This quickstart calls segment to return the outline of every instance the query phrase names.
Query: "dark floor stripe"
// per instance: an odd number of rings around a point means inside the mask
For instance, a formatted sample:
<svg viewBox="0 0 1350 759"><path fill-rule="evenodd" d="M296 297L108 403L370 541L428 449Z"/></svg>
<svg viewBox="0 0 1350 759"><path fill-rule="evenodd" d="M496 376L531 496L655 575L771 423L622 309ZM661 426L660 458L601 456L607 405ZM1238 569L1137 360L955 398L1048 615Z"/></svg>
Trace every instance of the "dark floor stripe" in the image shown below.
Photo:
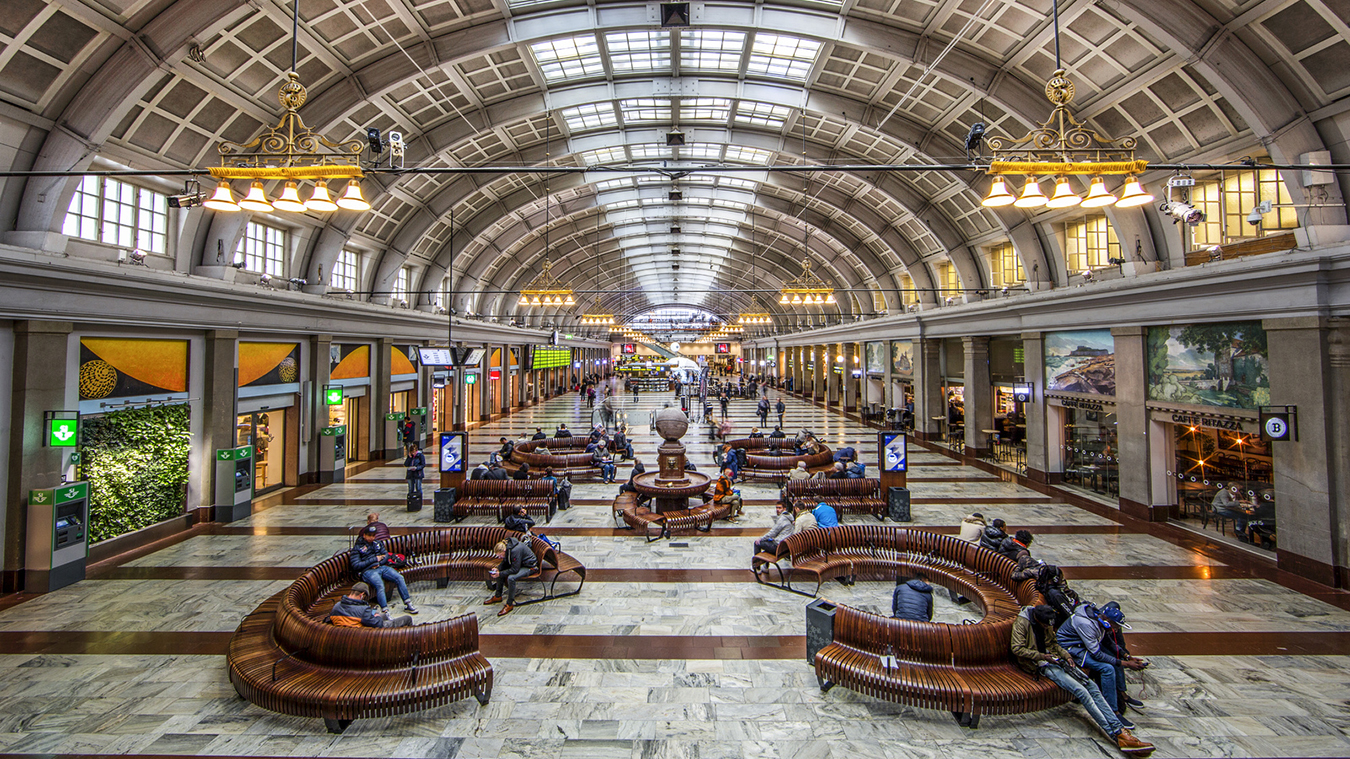
<svg viewBox="0 0 1350 759"><path fill-rule="evenodd" d="M286 535L337 536L353 537L355 526L337 527L318 525L262 526L254 527L208 524L202 526L202 534L246 536ZM541 522L535 530L552 536L611 537L633 536L639 534L622 528L575 526L555 526ZM1030 525L1032 532L1039 535L1060 534L1123 534L1127 532L1119 525ZM912 528L942 534L956 534L960 528L955 525L937 525L910 523L880 522L868 517L850 518L850 522L875 523L890 526ZM716 537L736 537L761 536L769 526L731 526L725 522L718 522L711 534ZM437 528L399 526L389 528L392 535L403 535ZM483 519L466 522L462 526L496 526ZM455 527L453 523L443 527Z"/></svg>

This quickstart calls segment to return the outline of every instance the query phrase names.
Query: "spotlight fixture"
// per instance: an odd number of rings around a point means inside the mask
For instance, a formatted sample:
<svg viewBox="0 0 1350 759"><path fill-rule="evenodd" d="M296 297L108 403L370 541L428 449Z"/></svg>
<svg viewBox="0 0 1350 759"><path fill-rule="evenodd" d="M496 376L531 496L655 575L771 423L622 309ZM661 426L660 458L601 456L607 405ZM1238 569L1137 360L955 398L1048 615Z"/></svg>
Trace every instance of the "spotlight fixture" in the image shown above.
<svg viewBox="0 0 1350 759"><path fill-rule="evenodd" d="M1183 222L1191 226L1196 226L1206 219L1204 213L1187 203L1179 201L1171 201L1161 204L1160 210L1174 218L1174 223Z"/></svg>
<svg viewBox="0 0 1350 759"><path fill-rule="evenodd" d="M678 201L682 200L683 196L682 191L675 189L668 192L668 200L674 201Z"/></svg>
<svg viewBox="0 0 1350 759"><path fill-rule="evenodd" d="M119 250L117 260L119 264L145 265L146 253L138 248L130 250Z"/></svg>
<svg viewBox="0 0 1350 759"><path fill-rule="evenodd" d="M978 153L983 142L984 135L987 127L983 122L975 122L970 128L965 141L965 148L967 156L968 161L972 153Z"/></svg>
<svg viewBox="0 0 1350 759"><path fill-rule="evenodd" d="M246 264L244 260L238 260L231 263L231 266L237 270L241 270L245 268Z"/></svg>
<svg viewBox="0 0 1350 759"><path fill-rule="evenodd" d="M678 225L672 225L670 228L670 234L681 234L681 227Z"/></svg>
<svg viewBox="0 0 1350 759"><path fill-rule="evenodd" d="M205 202L206 198L197 181L191 179L186 182L184 192L180 194L170 195L166 199L168 206L174 208L188 208L200 206Z"/></svg>
<svg viewBox="0 0 1350 759"><path fill-rule="evenodd" d="M666 146L675 147L684 146L686 143L685 134L677 128L674 128L665 134Z"/></svg>
<svg viewBox="0 0 1350 759"><path fill-rule="evenodd" d="M292 278L288 280L289 284L299 287L307 286L307 280L303 278Z"/></svg>
<svg viewBox="0 0 1350 759"><path fill-rule="evenodd" d="M1089 283L1095 281L1095 272L1091 269L1085 269L1081 274L1084 283Z"/></svg>
<svg viewBox="0 0 1350 759"><path fill-rule="evenodd" d="M384 146L380 130L375 127L368 127L366 130L367 141L371 152L377 155L382 154L384 150Z"/></svg>
<svg viewBox="0 0 1350 759"><path fill-rule="evenodd" d="M913 303L908 306L908 311L911 313L917 313L920 309L920 305L917 303Z"/></svg>

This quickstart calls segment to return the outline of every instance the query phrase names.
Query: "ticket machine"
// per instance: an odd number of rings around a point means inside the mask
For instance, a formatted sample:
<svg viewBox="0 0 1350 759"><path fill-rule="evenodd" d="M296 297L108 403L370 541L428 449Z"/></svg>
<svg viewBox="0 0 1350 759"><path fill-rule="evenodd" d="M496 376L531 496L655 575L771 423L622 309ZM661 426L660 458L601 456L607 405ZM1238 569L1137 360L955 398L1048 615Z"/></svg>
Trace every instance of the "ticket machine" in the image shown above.
<svg viewBox="0 0 1350 759"><path fill-rule="evenodd" d="M325 484L345 482L345 473L346 425L328 426L320 430L319 451L319 470L317 474L318 481Z"/></svg>
<svg viewBox="0 0 1350 759"><path fill-rule="evenodd" d="M88 552L88 499L89 487L87 482L72 482L57 488L33 490L29 492L26 564L24 583L26 592L50 592L84 579Z"/></svg>
<svg viewBox="0 0 1350 759"><path fill-rule="evenodd" d="M401 429L404 421L407 417L406 412L393 412L385 415L385 458L401 458L405 455L402 443Z"/></svg>
<svg viewBox="0 0 1350 759"><path fill-rule="evenodd" d="M234 448L217 450L215 459L216 467L214 510L215 522L233 522L250 516L254 489L254 448L250 445Z"/></svg>

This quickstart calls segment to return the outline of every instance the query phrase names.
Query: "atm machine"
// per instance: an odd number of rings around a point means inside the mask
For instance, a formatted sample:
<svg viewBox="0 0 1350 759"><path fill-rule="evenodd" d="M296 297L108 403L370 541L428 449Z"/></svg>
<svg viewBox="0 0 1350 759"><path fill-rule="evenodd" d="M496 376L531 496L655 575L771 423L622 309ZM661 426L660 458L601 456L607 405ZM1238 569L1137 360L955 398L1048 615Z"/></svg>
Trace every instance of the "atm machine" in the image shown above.
<svg viewBox="0 0 1350 759"><path fill-rule="evenodd" d="M88 482L80 481L65 484L57 488L29 491L26 567L24 582L26 592L49 592L85 579L88 550Z"/></svg>
<svg viewBox="0 0 1350 759"><path fill-rule="evenodd" d="M328 426L320 430L319 453L319 470L317 474L318 481L324 484L345 482L345 471L346 425Z"/></svg>
<svg viewBox="0 0 1350 759"><path fill-rule="evenodd" d="M215 460L216 466L214 512L215 522L231 522L246 518L251 515L251 505L254 489L254 451L251 445L234 448L217 450Z"/></svg>
<svg viewBox="0 0 1350 759"><path fill-rule="evenodd" d="M404 412L393 412L385 415L385 445L384 458L402 458L404 454L404 449L401 442L401 428L408 415Z"/></svg>
<svg viewBox="0 0 1350 759"><path fill-rule="evenodd" d="M415 427L414 440L418 443L419 447L424 447L425 436L428 430L427 417L427 407L412 408L408 416L413 420Z"/></svg>

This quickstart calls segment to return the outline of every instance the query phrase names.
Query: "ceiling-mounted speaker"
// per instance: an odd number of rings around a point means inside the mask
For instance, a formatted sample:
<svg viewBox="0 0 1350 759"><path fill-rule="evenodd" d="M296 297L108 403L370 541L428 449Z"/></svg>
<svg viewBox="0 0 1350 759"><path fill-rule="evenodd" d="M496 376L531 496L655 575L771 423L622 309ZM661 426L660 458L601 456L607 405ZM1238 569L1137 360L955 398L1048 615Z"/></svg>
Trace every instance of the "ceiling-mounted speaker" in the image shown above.
<svg viewBox="0 0 1350 759"><path fill-rule="evenodd" d="M673 129L666 133L666 146L684 146L686 143L685 138L685 134L678 129Z"/></svg>
<svg viewBox="0 0 1350 759"><path fill-rule="evenodd" d="M680 234L682 230L680 226L676 225L672 225L670 228L670 234Z"/></svg>
<svg viewBox="0 0 1350 759"><path fill-rule="evenodd" d="M674 2L672 3L662 3L660 8L661 16L661 26L668 28L690 26L690 2Z"/></svg>
<svg viewBox="0 0 1350 759"><path fill-rule="evenodd" d="M668 192L668 200L674 201L678 201L682 200L683 196L682 191L678 190L672 190Z"/></svg>
<svg viewBox="0 0 1350 759"><path fill-rule="evenodd" d="M681 265L677 262L673 262L672 265L672 270L679 270Z"/></svg>

